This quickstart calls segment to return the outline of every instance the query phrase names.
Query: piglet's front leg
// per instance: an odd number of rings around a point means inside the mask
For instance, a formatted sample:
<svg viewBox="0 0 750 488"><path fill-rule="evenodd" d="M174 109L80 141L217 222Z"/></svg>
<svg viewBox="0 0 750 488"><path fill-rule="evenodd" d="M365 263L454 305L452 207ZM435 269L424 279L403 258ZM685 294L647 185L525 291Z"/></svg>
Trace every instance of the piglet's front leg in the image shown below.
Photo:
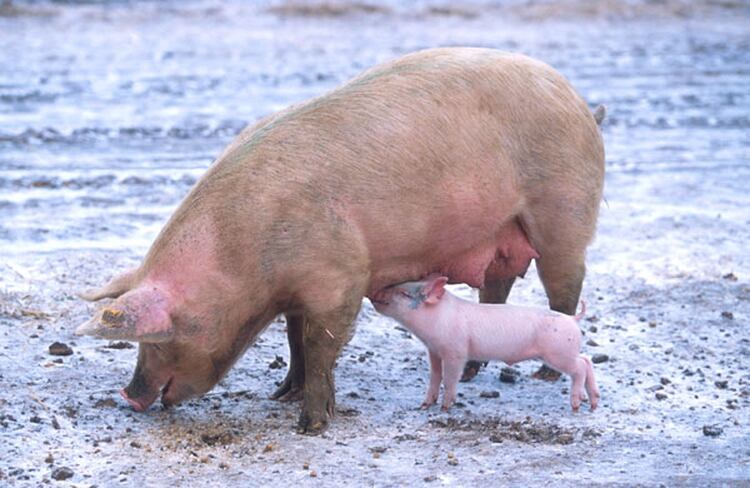
<svg viewBox="0 0 750 488"><path fill-rule="evenodd" d="M463 368L466 362L466 358L443 358L443 376L444 392L441 410L446 411L453 405L457 397L457 386L462 373Z"/></svg>
<svg viewBox="0 0 750 488"><path fill-rule="evenodd" d="M438 399L440 387L442 379L442 361L439 355L429 350L430 370L430 376L429 385L425 399L421 406L423 410L433 405Z"/></svg>

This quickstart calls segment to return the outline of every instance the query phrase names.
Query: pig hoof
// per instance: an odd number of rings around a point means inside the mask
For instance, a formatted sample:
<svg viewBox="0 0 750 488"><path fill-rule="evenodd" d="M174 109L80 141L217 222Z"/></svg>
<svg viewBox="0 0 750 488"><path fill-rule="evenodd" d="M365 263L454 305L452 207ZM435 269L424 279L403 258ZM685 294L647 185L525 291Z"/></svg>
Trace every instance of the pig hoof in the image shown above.
<svg viewBox="0 0 750 488"><path fill-rule="evenodd" d="M326 419L312 419L307 415L303 412L300 417L298 424L298 433L310 435L318 435L322 433L326 428L328 423Z"/></svg>
<svg viewBox="0 0 750 488"><path fill-rule="evenodd" d="M290 369L282 383L270 397L271 399L285 402L289 402L301 400L303 398L304 388L304 375Z"/></svg>
<svg viewBox="0 0 750 488"><path fill-rule="evenodd" d="M539 370L532 374L532 378L552 382L556 381L561 377L561 373L552 369L545 365L542 365Z"/></svg>
<svg viewBox="0 0 750 488"><path fill-rule="evenodd" d="M482 363L477 361L469 361L465 366L462 375L460 379L461 382L467 382L473 379L478 373L481 367Z"/></svg>
<svg viewBox="0 0 750 488"><path fill-rule="evenodd" d="M277 400L283 402L292 402L302 400L304 391L302 385L287 384L285 381L270 397L270 399Z"/></svg>

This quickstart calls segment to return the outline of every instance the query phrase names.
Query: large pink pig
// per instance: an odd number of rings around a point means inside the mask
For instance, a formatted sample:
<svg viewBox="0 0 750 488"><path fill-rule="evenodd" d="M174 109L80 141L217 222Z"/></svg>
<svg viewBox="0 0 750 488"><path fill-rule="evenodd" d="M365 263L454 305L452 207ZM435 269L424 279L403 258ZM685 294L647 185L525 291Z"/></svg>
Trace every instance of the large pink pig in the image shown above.
<svg viewBox="0 0 750 488"><path fill-rule="evenodd" d="M430 381L423 407L429 407L437 401L441 380L444 386L442 409L447 411L456 399L457 385L466 360L500 360L510 365L527 359L540 359L555 370L569 374L572 379L570 402L574 411L578 410L584 397L584 385L588 395L591 410L596 409L600 395L590 359L580 354L582 336L577 323L585 312L585 306L579 315L572 316L544 309L501 304L478 304L459 298L444 289L448 277L433 275L423 281L405 283L389 287L377 293L371 300L378 311L399 321L417 336L429 349L430 369Z"/></svg>
<svg viewBox="0 0 750 488"><path fill-rule="evenodd" d="M160 395L167 406L209 391L275 316L286 313L291 354L290 371L274 398L291 399L303 396L300 428L313 433L324 428L334 410L333 364L347 339L363 298L395 283L418 279L436 272L483 290L485 300L503 301L515 279L534 257L552 308L571 314L576 307L584 274L584 252L594 233L603 184L604 152L597 120L563 76L547 65L527 57L487 49L449 48L417 52L372 68L332 92L274 114L243 131L217 159L176 210L139 267L120 276L101 289L83 294L88 299L116 298L77 330L81 334L140 342L139 356L133 379L121 393L136 410L144 410Z"/></svg>

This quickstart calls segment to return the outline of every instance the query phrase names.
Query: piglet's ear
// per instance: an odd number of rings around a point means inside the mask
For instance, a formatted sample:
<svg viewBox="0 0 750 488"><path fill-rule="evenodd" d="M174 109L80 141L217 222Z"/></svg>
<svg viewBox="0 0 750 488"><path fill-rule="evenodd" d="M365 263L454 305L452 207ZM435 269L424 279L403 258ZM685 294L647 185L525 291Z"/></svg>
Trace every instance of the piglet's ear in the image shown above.
<svg viewBox="0 0 750 488"><path fill-rule="evenodd" d="M105 339L153 343L170 341L174 336L174 329L170 315L170 305L168 296L157 288L142 286L124 294L111 304L99 310L91 320L78 327L75 331L77 335L90 335Z"/></svg>
<svg viewBox="0 0 750 488"><path fill-rule="evenodd" d="M425 303L432 305L437 304L442 298L445 292L445 286L448 282L448 278L444 276L439 276L431 279L427 282L422 291L425 296Z"/></svg>

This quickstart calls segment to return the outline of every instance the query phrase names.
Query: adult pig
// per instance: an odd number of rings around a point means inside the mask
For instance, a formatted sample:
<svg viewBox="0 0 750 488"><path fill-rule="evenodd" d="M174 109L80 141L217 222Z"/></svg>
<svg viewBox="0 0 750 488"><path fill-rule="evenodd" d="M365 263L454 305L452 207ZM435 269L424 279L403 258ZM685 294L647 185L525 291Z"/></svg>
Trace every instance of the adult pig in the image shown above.
<svg viewBox="0 0 750 488"><path fill-rule="evenodd" d="M422 408L429 407L437 401L441 382L444 386L442 409L447 411L456 399L458 381L466 360L500 360L510 365L528 359L541 359L555 370L569 374L572 380L570 402L573 411L578 411L584 397L584 386L588 396L591 410L596 409L600 396L590 359L580 354L582 335L577 323L585 314L585 303L580 314L572 316L544 309L503 304L479 304L462 299L445 290L448 277L434 275L421 282L410 282L388 287L372 298L376 310L397 320L415 334L428 347L430 363L430 382Z"/></svg>
<svg viewBox="0 0 750 488"><path fill-rule="evenodd" d="M535 259L552 308L572 314L577 304L584 274L584 250L594 234L604 175L604 151L596 120L565 78L547 65L524 56L485 49L455 48L420 51L372 68L336 90L266 118L241 133L189 193L159 235L139 267L82 296L88 299L115 298L76 332L141 343L133 380L121 393L136 410L144 410L160 395L167 406L209 391L276 314L287 314L291 356L289 373L274 398L304 398L299 424L303 431L323 430L334 410L333 364L349 334L363 298L395 283L416 280L435 272L475 287L485 287L485 298L502 301L513 281Z"/></svg>

